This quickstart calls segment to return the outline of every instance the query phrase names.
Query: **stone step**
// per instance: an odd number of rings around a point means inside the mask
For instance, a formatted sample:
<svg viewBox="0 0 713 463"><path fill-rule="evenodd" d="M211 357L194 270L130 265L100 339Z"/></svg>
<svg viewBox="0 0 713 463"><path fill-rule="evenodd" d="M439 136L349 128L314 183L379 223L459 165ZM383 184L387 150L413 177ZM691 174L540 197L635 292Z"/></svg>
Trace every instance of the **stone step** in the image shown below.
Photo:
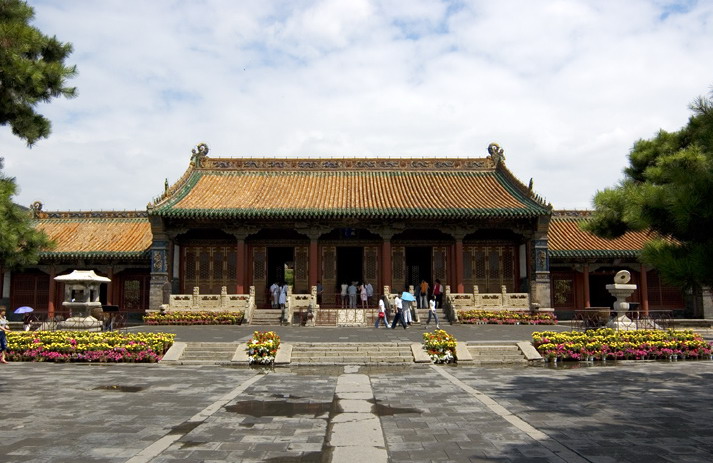
<svg viewBox="0 0 713 463"><path fill-rule="evenodd" d="M236 352L242 346L238 343L223 343L197 342L195 343L187 343L186 347L179 361L182 364L218 364L230 362Z"/></svg>
<svg viewBox="0 0 713 463"><path fill-rule="evenodd" d="M292 364L297 365L332 365L355 364L360 365L383 364L406 364L414 362L412 358L399 357L397 358L388 358L356 357L335 357L330 359L320 358L293 359Z"/></svg>
<svg viewBox="0 0 713 463"><path fill-rule="evenodd" d="M467 347L475 365L519 364L526 364L527 360L524 355L520 350L517 345L511 344L475 344L468 344Z"/></svg>

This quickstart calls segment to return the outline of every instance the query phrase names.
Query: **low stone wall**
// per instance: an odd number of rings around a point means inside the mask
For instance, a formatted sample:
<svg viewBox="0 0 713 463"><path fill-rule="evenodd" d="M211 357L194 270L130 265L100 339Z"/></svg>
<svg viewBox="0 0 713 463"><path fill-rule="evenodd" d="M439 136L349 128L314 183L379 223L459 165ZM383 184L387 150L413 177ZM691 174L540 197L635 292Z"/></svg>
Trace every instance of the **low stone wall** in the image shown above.
<svg viewBox="0 0 713 463"><path fill-rule="evenodd" d="M254 287L251 287L250 294L227 294L227 288L222 286L221 294L200 294L198 287L195 287L192 294L182 294L170 295L169 304L162 306L163 310L168 312L175 311L241 311L246 314L246 319L254 304Z"/></svg>
<svg viewBox="0 0 713 463"><path fill-rule="evenodd" d="M444 304L446 312L454 322L458 321L458 312L465 310L499 310L528 311L532 310L530 302L530 297L528 293L508 293L505 286L501 286L501 293L480 293L477 285L473 285L473 293L452 293L449 284L445 288L445 299Z"/></svg>

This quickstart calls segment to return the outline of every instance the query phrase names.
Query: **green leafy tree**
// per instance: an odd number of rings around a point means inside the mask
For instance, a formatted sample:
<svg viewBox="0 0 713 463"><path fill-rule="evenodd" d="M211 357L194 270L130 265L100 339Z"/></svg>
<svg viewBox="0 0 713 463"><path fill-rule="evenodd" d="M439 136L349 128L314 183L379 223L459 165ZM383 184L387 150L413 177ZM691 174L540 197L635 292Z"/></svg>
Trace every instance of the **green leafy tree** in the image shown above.
<svg viewBox="0 0 713 463"><path fill-rule="evenodd" d="M37 104L59 96L70 98L76 96L76 88L66 86L66 81L76 75L76 66L65 66L64 61L72 51L72 44L59 42L56 37L47 37L29 23L34 16L34 10L22 0L0 0L0 125L11 125L13 134L24 139L30 147L39 139L48 137L52 126L49 120L35 111Z"/></svg>
<svg viewBox="0 0 713 463"><path fill-rule="evenodd" d="M6 270L12 270L36 263L39 259L39 253L43 250L53 249L53 242L41 231L33 227L31 212L19 206L12 201L12 197L16 194L17 187L14 179L7 177L0 173L0 267ZM0 157L0 169L2 169L2 161Z"/></svg>
<svg viewBox="0 0 713 463"><path fill-rule="evenodd" d="M692 115L686 126L676 132L660 131L653 139L636 141L629 155L630 164L624 171L624 179L615 187L598 192L594 198L595 209L592 220L584 225L585 229L597 235L608 238L620 236L628 230L650 230L652 238L643 249L641 258L643 262L658 269L664 280L681 287L696 290L703 286L713 286L713 91L710 97L700 97L691 104Z"/></svg>

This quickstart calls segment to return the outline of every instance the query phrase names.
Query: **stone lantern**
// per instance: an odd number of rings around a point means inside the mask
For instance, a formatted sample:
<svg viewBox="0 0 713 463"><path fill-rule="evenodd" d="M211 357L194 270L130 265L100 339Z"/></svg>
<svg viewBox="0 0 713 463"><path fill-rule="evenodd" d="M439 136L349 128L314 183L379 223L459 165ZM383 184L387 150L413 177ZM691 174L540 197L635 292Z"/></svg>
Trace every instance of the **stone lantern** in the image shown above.
<svg viewBox="0 0 713 463"><path fill-rule="evenodd" d="M98 308L101 312L102 305L100 301L100 285L112 281L108 278L96 275L93 270L74 270L71 274L56 276L54 280L65 284L65 299L62 305L70 311L71 317L59 324L59 329L70 330L89 330L96 331L100 330L103 323L92 315Z"/></svg>
<svg viewBox="0 0 713 463"><path fill-rule="evenodd" d="M636 290L637 285L633 284L629 284L631 277L630 272L626 270L622 270L617 272L614 278L614 284L610 284L605 286L609 293L617 299L613 305L613 309L617 316L607 323L607 327L619 330L636 330L636 327L630 318L625 315L629 308L629 303L625 300Z"/></svg>

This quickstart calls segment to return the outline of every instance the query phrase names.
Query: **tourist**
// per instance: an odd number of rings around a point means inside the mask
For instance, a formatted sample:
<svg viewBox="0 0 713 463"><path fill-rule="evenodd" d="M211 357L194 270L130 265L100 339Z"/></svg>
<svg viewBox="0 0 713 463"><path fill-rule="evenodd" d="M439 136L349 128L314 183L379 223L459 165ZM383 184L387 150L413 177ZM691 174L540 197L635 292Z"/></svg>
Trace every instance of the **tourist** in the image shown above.
<svg viewBox="0 0 713 463"><path fill-rule="evenodd" d="M373 285L372 287L371 283L365 282L367 293L367 302L368 306L372 306L372 299L374 295Z"/></svg>
<svg viewBox="0 0 713 463"><path fill-rule="evenodd" d="M273 309L279 308L278 307L279 303L280 287L277 282L274 282L270 287L271 301L271 305Z"/></svg>
<svg viewBox="0 0 713 463"><path fill-rule="evenodd" d="M385 328L390 328L386 313L386 304L388 303L386 300L386 296L384 295L379 299L378 308L379 308L377 316L375 323L375 328L378 328L380 321L383 321Z"/></svg>
<svg viewBox="0 0 713 463"><path fill-rule="evenodd" d="M281 321L285 323L287 322L286 315L286 305L288 286L285 282L280 289L278 303L281 310Z"/></svg>
<svg viewBox="0 0 713 463"><path fill-rule="evenodd" d="M393 320L391 324L391 328L394 329L396 326L396 322L400 321L404 329L407 329L407 326L402 316L403 312L402 307L403 309L402 301L397 294L394 301L394 304L396 312Z"/></svg>
<svg viewBox="0 0 713 463"><path fill-rule="evenodd" d="M341 302L342 308L346 308L347 306L348 289L348 285L344 282L341 286L341 294L340 292L341 298Z"/></svg>
<svg viewBox="0 0 713 463"><path fill-rule="evenodd" d="M349 308L356 308L357 304L357 291L356 282L352 281L350 286L348 287L347 291L349 298Z"/></svg>
<svg viewBox="0 0 713 463"><path fill-rule="evenodd" d="M0 306L0 363L4 364L8 363L5 358L7 349L7 337L6 332L9 332L8 321L6 318L6 310L4 306Z"/></svg>
<svg viewBox="0 0 713 463"><path fill-rule="evenodd" d="M322 300L323 286L321 283L321 281L318 281L316 286L317 296L317 304L320 305L322 304Z"/></svg>
<svg viewBox="0 0 713 463"><path fill-rule="evenodd" d="M33 317L31 313L25 313L23 316L23 330L26 331L30 331L33 319Z"/></svg>
<svg viewBox="0 0 713 463"><path fill-rule="evenodd" d="M411 311L411 301L406 299L402 299L402 307L401 318L403 322L410 326L413 321L413 317Z"/></svg>
<svg viewBox="0 0 713 463"><path fill-rule="evenodd" d="M367 308L368 296L366 285L364 282L360 287L360 296L362 307L363 309Z"/></svg>
<svg viewBox="0 0 713 463"><path fill-rule="evenodd" d="M436 308L442 308L442 304L443 288L439 279L436 279L435 282L433 289L433 295L435 299L436 304Z"/></svg>
<svg viewBox="0 0 713 463"><path fill-rule="evenodd" d="M425 323L426 330L433 316L436 325L436 329L440 329L438 317L436 311L436 303L435 298L431 298L429 302L429 310L427 322Z"/></svg>
<svg viewBox="0 0 713 463"><path fill-rule="evenodd" d="M420 282L420 291L418 301L418 307L423 309L428 308L428 302L429 284L425 279Z"/></svg>

